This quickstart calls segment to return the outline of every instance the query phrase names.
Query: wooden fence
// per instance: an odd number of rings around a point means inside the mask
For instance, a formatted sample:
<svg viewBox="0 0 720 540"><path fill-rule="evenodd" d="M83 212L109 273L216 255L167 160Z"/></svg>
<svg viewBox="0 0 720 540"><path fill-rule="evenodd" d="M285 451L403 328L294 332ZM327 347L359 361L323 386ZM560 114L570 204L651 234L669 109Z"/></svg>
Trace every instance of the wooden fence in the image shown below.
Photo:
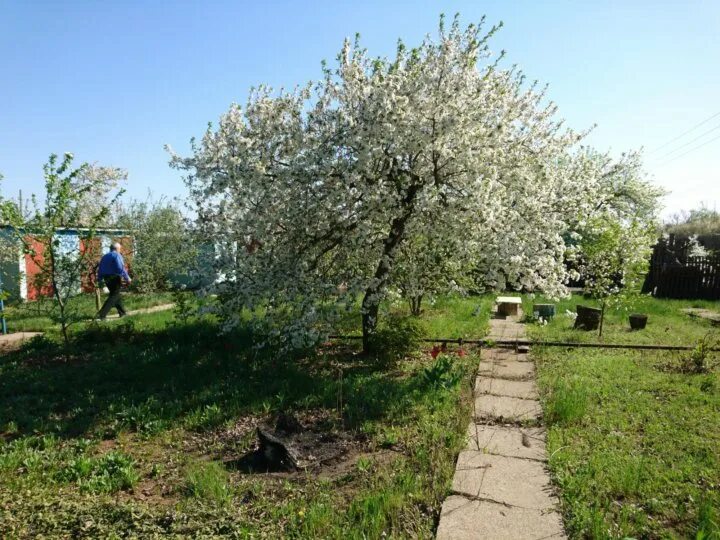
<svg viewBox="0 0 720 540"><path fill-rule="evenodd" d="M720 256L716 255L706 256L692 256L688 254L687 239L671 237L661 242L656 246L651 258L649 270L643 288L643 292L650 293L657 297L663 298L720 300Z"/></svg>

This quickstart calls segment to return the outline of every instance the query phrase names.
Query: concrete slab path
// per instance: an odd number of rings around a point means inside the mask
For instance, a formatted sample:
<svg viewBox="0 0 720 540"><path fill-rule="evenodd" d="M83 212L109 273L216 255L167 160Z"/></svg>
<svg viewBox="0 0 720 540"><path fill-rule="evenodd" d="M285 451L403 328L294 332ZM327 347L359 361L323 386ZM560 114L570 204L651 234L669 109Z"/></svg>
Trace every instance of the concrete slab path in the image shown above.
<svg viewBox="0 0 720 540"><path fill-rule="evenodd" d="M526 354L506 349L485 349L482 354L475 386L475 412L467 433L467 447L459 455L452 487L453 494L443 503L437 537L442 540L491 539L566 539L558 507L559 502L554 493L546 467L545 433L542 424L542 414L535 377L535 366ZM491 320L489 339L499 340L525 339L525 326L512 318L496 318Z"/></svg>

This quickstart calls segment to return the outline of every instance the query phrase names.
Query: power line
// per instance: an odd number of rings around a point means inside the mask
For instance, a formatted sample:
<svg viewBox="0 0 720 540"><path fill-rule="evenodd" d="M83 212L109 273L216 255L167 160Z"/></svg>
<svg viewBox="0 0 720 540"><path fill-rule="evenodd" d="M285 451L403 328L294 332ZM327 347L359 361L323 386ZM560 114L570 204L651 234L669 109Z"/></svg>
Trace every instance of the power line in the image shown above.
<svg viewBox="0 0 720 540"><path fill-rule="evenodd" d="M669 141L649 152L650 155L666 147L681 138L690 133L699 127L705 124L716 117L720 116L720 112L717 112L699 123L695 125L686 131L675 137Z"/></svg>
<svg viewBox="0 0 720 540"><path fill-rule="evenodd" d="M720 139L720 135L715 137L677 156L675 156L664 162L658 163L658 165L665 165L678 159L686 155L719 139Z"/></svg>
<svg viewBox="0 0 720 540"><path fill-rule="evenodd" d="M672 154L687 147L688 146L702 138L706 135L718 129L720 129L720 125L718 125L706 131L700 135L678 147L677 147L658 159L661 161L667 158Z"/></svg>

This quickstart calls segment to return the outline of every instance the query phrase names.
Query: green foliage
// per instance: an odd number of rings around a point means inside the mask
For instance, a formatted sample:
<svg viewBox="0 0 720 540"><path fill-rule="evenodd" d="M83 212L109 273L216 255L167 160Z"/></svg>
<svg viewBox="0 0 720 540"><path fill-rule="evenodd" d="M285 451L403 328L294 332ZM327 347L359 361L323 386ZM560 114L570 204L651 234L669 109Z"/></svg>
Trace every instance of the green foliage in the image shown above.
<svg viewBox="0 0 720 540"><path fill-rule="evenodd" d="M456 385L462 378L462 371L458 370L449 356L443 354L438 357L432 365L423 369L422 374L423 383L430 387L448 389Z"/></svg>
<svg viewBox="0 0 720 540"><path fill-rule="evenodd" d="M176 279L180 277L193 278L188 273L194 273L198 254L194 238L187 226L184 218L176 203L171 201L161 200L157 202L142 202L134 201L120 210L116 221L118 227L133 231L136 249L133 255L133 286L142 293L165 290Z"/></svg>
<svg viewBox="0 0 720 540"><path fill-rule="evenodd" d="M698 208L683 213L677 214L671 218L670 223L666 224L665 229L668 233L691 237L697 235L720 234L720 212L703 205Z"/></svg>
<svg viewBox="0 0 720 540"><path fill-rule="evenodd" d="M11 331L53 332L57 328L54 320L50 318L49 312L51 300L44 299L38 301L13 304L5 308L8 318L11 322ZM126 293L123 298L126 309L130 311L169 303L173 301L173 296L167 292L148 294ZM68 299L68 309L73 311L79 320L87 322L92 329L91 321L96 313L95 299L94 294L81 294ZM107 321L108 329L132 320L124 319L121 323L111 319ZM76 336L82 333L84 326L82 322L73 327Z"/></svg>
<svg viewBox="0 0 720 540"><path fill-rule="evenodd" d="M186 422L186 426L190 429L198 431L207 431L218 427L223 424L227 417L222 408L217 404L205 404L188 415Z"/></svg>
<svg viewBox="0 0 720 540"><path fill-rule="evenodd" d="M197 307L191 300L190 296L184 291L184 287L172 290L172 296L174 305L173 312L177 321L185 325L197 314Z"/></svg>
<svg viewBox="0 0 720 540"><path fill-rule="evenodd" d="M718 331L709 320L691 317L681 311L691 306L690 301L662 299L641 295L633 299L632 311L647 314L648 320L646 328L641 332L629 332L629 324L628 317L631 311L623 308L608 310L605 315L603 342L610 343L661 344L691 346L705 338L709 334L718 336ZM574 319L568 316L568 312L574 313L577 303L593 307L600 307L600 301L586 298L577 294L567 299L556 301L556 316L544 326L530 325L526 329L532 339L571 342L597 342L597 334L573 329ZM523 301L523 312L532 312L532 304L550 302L548 298L526 296ZM693 301L692 305L706 309L714 309L716 303L711 301Z"/></svg>
<svg viewBox="0 0 720 540"><path fill-rule="evenodd" d="M79 278L87 268L90 250L78 250L76 246L66 245L61 230L68 228L85 227L81 240L89 244L95 237L97 227L107 219L111 206L123 192L119 191L113 198L105 197L100 203L96 200L98 192L108 190L108 176L87 174L90 165L82 164L78 169L72 169L73 155L67 152L59 164L57 155L52 154L44 166L45 188L45 200L41 209L33 196L34 211L29 215L24 215L14 203L5 201L0 204L0 220L10 225L17 241L22 247L24 253L30 256L39 270L33 284L38 290L51 292L54 301L50 303L38 303L37 307L45 307L46 315L59 325L67 348L70 339L68 328L82 319L70 299L79 293L80 285ZM89 216L87 208L95 208Z"/></svg>
<svg viewBox="0 0 720 540"><path fill-rule="evenodd" d="M698 515L698 523L697 530L695 534L695 540L720 540L720 508L713 505L712 501L705 499L700 504Z"/></svg>
<svg viewBox="0 0 720 540"><path fill-rule="evenodd" d="M56 477L59 481L76 483L79 487L81 492L98 493L111 493L132 488L137 482L139 478L138 474L134 468L134 460L120 452L113 451L98 457L79 456L71 460L57 472Z"/></svg>
<svg viewBox="0 0 720 540"><path fill-rule="evenodd" d="M548 347L532 350L538 367L539 385L548 424L547 447L551 472L561 500L568 536L576 538L710 538L720 506L716 485L720 474L720 456L715 450L720 444L720 378L717 373L697 374L677 371L677 360L688 353L578 348L566 350ZM650 316L647 334L628 331L626 314L614 311L608 315L606 338L610 342L690 344L706 335L710 327L709 321L694 319L681 312L688 302L643 298L638 301ZM576 302L570 300L559 305L559 316L545 326L528 327L534 339L571 341L590 338L572 330L572 321L561 313Z"/></svg>
<svg viewBox="0 0 720 540"><path fill-rule="evenodd" d="M191 497L207 502L221 505L225 505L230 501L232 493L229 483L229 477L227 471L218 462L198 462L189 467L186 474L186 490Z"/></svg>
<svg viewBox="0 0 720 540"><path fill-rule="evenodd" d="M412 352L417 350L425 334L426 330L422 322L418 319L397 314L392 314L384 319L370 338L370 353L383 362L394 362L404 358Z"/></svg>
<svg viewBox="0 0 720 540"><path fill-rule="evenodd" d="M187 537L352 538L385 534L392 538L431 538L443 500L447 494L471 412L470 381L478 358L458 357L428 384L425 361L413 354L386 371L355 349L330 349L312 357L290 361L279 354L258 357L246 332L237 331L218 337L218 326L210 321L190 321L187 326L174 325L171 311L132 317L135 323L132 337L113 322L104 326L109 347L90 340L72 340L72 362L56 360L60 348L50 335L42 349L28 348L3 356L0 362L0 486L0 537ZM339 383L343 388L344 415L342 426L356 436L364 457L344 474L283 476L249 475L227 466L253 448L255 422L281 405L285 410L335 413ZM448 300L441 313L429 310L422 317L471 312L470 304ZM482 329L486 324L485 316L468 319ZM338 364L343 367L342 384L337 378ZM451 384L451 378L467 384Z"/></svg>
<svg viewBox="0 0 720 540"><path fill-rule="evenodd" d="M558 380L554 385L545 403L545 415L546 419L549 424L557 424L568 425L580 421L585 414L588 406L588 396L587 391L582 384L570 382L565 380Z"/></svg>
<svg viewBox="0 0 720 540"><path fill-rule="evenodd" d="M709 333L701 339L690 353L682 359L681 366L682 370L689 373L700 374L711 372L719 363L714 359L713 349L717 348L720 342L715 335Z"/></svg>

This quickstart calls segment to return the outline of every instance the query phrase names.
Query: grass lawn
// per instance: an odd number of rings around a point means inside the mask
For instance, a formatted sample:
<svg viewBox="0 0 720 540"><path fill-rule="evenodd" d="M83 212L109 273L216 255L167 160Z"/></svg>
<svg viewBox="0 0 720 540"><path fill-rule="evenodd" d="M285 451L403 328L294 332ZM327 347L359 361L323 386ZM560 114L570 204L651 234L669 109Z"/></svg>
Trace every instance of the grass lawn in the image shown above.
<svg viewBox="0 0 720 540"><path fill-rule="evenodd" d="M5 313L9 332L37 331L42 332L53 329L56 325L48 316L48 311L55 303L50 299L45 299L38 302L33 302L11 305L6 308ZM128 293L123 292L123 302L127 310L140 309L173 302L172 293L154 293L150 294ZM96 315L95 295L91 294L84 294L69 299L73 305L71 309L83 318L90 319ZM103 294L100 299L104 302L107 296ZM113 313L117 313L113 308Z"/></svg>
<svg viewBox="0 0 720 540"><path fill-rule="evenodd" d="M136 537L264 537L327 538L432 537L471 413L471 386L478 359L473 355L440 355L436 361L418 347L398 361L372 360L357 354L356 344L339 344L319 349L318 353L289 356L251 350L248 336L241 331L220 337L213 321L177 322L172 311L138 316L78 333L71 361L65 363L57 341L40 340L0 359L0 538L70 537L75 538ZM255 445L255 427L282 411L292 411L304 425L316 425L348 444L346 454L318 470L253 474L240 464ZM427 308L422 320L434 332L456 332L456 336L482 336L487 324L489 301L481 299L447 299Z"/></svg>
<svg viewBox="0 0 720 540"><path fill-rule="evenodd" d="M647 296L641 296L628 306L621 309L608 308L606 312L602 341L608 343L662 344L693 346L707 334L720 330L708 321L695 319L682 312L685 308L704 308L720 312L720 302L658 299ZM599 340L597 332L573 330L571 321L567 315L567 311L575 312L576 305L599 307L596 301L584 298L580 294L559 302L555 302L539 297L532 299L526 296L523 300L523 312L532 314L532 303L556 303L557 317L553 322L542 329L531 330L530 335L536 339L570 342L591 342ZM646 329L638 332L631 331L627 317L632 313L643 313L649 315Z"/></svg>
<svg viewBox="0 0 720 540"><path fill-rule="evenodd" d="M532 351L538 363L539 380L548 426L548 450L551 472L560 492L567 531L571 537L602 538L720 538L720 375L717 371L693 374L682 369L683 360L690 353L622 350L537 348ZM709 322L692 318L680 312L681 308L698 306L718 309L717 303L659 300L645 297L632 310L649 314L648 327L644 331L630 332L625 312L609 311L604 338L606 342L659 343L693 345L709 333L719 334ZM572 341L597 340L596 333L571 330L572 321L562 313L577 303L588 303L580 297L559 304L558 317L547 326L529 325L529 334L536 339ZM711 362L720 359L716 352Z"/></svg>

